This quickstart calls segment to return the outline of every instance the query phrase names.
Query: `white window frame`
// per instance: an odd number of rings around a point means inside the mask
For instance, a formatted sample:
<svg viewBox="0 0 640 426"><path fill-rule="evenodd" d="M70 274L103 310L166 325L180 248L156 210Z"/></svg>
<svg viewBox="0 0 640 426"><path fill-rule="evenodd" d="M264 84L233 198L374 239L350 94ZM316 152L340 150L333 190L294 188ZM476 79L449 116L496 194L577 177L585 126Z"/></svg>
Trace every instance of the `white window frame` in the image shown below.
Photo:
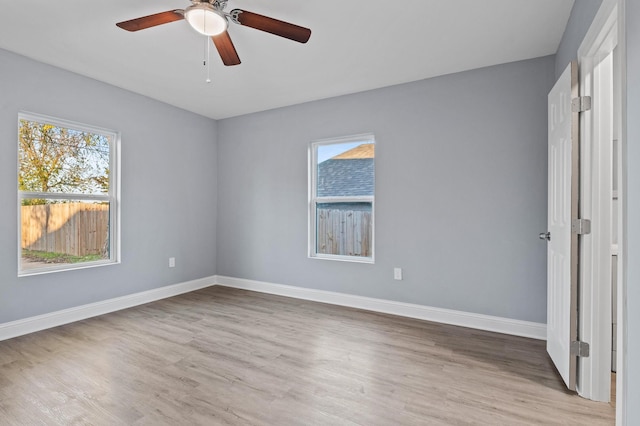
<svg viewBox="0 0 640 426"><path fill-rule="evenodd" d="M373 132L348 136L316 140L310 143L308 154L309 168L308 208L309 220L309 225L308 232L309 236L308 257L313 259L317 259L365 263L375 264L375 154L374 157L374 196L368 196L322 197L317 196L318 147L324 145L339 144L357 142L367 142L376 143ZM328 203L349 203L352 202L367 202L371 203L371 222L372 226L371 245L371 257L326 254L317 252L317 225L316 208L317 204Z"/></svg>
<svg viewBox="0 0 640 426"><path fill-rule="evenodd" d="M17 129L20 129L20 120L51 124L57 127L67 128L101 135L109 138L109 194L94 194L58 193L21 191L17 188L17 237L18 277L37 275L72 270L83 269L120 263L120 138L120 134L116 131L35 113L22 111L18 113ZM22 268L21 225L21 208L23 199L37 199L70 200L87 201L92 200L109 202L109 258L96 261L56 265L26 270ZM19 148L18 150L16 182L17 187L17 177L20 171ZM16 143L20 143L16 137Z"/></svg>

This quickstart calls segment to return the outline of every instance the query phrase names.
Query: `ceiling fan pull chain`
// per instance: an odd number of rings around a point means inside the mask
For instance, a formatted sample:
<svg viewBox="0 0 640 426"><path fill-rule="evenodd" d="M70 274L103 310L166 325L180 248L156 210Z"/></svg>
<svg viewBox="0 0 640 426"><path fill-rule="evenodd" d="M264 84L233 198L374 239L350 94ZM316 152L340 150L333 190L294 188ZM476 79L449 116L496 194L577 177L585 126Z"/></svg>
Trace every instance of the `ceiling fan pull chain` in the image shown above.
<svg viewBox="0 0 640 426"><path fill-rule="evenodd" d="M203 45L203 66L206 66L207 64L207 47L208 39L209 38L205 37L205 41Z"/></svg>
<svg viewBox="0 0 640 426"><path fill-rule="evenodd" d="M205 36L205 40L203 48L203 66L206 67L206 73L207 71L206 79L206 83L210 83L211 82L210 77L210 45L209 38Z"/></svg>
<svg viewBox="0 0 640 426"><path fill-rule="evenodd" d="M211 82L210 75L210 48L211 42L210 42L208 37L206 37L205 40L206 40L207 52L206 62L207 66L207 76L206 83L210 83Z"/></svg>

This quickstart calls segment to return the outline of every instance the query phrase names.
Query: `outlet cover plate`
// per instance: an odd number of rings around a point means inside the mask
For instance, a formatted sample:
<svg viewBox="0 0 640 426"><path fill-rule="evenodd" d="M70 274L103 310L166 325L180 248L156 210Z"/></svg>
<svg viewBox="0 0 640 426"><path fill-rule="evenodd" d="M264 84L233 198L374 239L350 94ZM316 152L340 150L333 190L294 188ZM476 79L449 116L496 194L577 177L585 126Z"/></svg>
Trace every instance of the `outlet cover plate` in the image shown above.
<svg viewBox="0 0 640 426"><path fill-rule="evenodd" d="M394 267L394 279L397 280L402 280L402 268L400 268L396 267L395 269Z"/></svg>

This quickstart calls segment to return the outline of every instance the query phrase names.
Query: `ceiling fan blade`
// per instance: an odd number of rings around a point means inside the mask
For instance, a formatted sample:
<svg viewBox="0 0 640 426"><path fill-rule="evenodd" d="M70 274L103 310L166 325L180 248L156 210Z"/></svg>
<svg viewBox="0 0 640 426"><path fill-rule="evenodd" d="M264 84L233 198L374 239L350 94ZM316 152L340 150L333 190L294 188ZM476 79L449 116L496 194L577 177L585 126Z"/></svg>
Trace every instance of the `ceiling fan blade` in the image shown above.
<svg viewBox="0 0 640 426"><path fill-rule="evenodd" d="M311 30L303 27L282 21L255 13L246 11L239 9L235 9L230 12L231 17L239 24L263 31L292 40L302 43L306 43L309 39L311 34Z"/></svg>
<svg viewBox="0 0 640 426"><path fill-rule="evenodd" d="M227 31L225 31L220 34L212 37L211 38L216 48L219 53L224 65L228 66L237 65L241 63L239 57L232 41Z"/></svg>
<svg viewBox="0 0 640 426"><path fill-rule="evenodd" d="M136 31L167 23L173 22L184 18L184 14L182 9L177 9L175 10L167 11L126 21L120 22L116 24L119 27L128 31Z"/></svg>

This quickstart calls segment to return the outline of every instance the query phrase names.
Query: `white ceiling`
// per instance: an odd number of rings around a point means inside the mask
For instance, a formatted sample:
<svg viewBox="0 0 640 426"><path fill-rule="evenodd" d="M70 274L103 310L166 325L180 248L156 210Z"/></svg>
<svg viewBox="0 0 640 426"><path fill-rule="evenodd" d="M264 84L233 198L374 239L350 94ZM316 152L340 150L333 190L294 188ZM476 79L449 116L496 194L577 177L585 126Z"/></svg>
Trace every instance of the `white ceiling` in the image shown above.
<svg viewBox="0 0 640 426"><path fill-rule="evenodd" d="M301 44L247 27L231 24L229 31L242 62L239 66L225 67L211 44L211 83L206 83L206 69L203 65L206 37L197 34L184 20L132 33L117 28L114 23L168 10L183 9L190 4L187 0L63 0L4 0L0 17L0 47L10 51L127 89L211 118L218 119L387 86L475 68L553 54L557 51L574 0L402 0L394 2L383 0L347 0L339 2L300 0L230 0L226 10L240 8L311 28L312 34L308 44Z"/></svg>

